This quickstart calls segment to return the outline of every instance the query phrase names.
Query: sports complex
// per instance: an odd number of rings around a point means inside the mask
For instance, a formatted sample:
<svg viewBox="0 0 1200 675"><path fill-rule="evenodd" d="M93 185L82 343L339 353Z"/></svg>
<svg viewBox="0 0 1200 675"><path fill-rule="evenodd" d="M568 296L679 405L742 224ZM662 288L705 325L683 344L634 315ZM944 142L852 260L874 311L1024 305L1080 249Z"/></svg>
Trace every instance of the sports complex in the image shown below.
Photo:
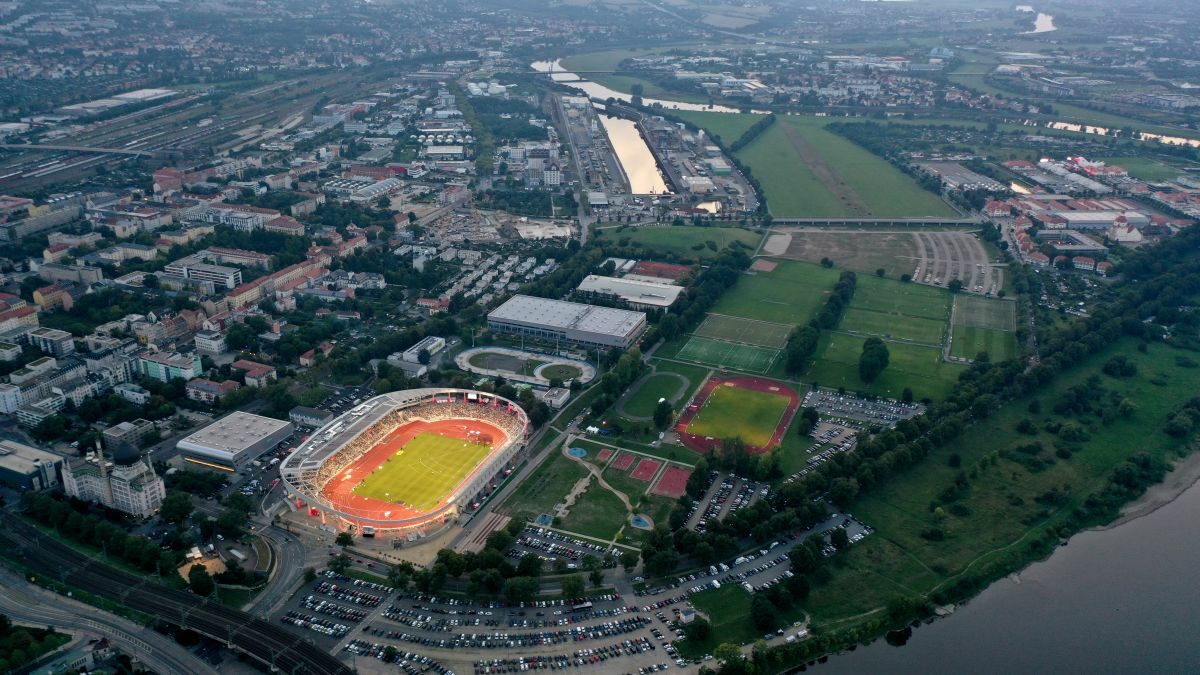
<svg viewBox="0 0 1200 675"><path fill-rule="evenodd" d="M723 439L740 437L750 452L765 452L779 444L800 404L800 398L792 388L775 381L752 377L710 377L685 408L677 420L675 428L683 445L698 452L708 452L718 447Z"/></svg>
<svg viewBox="0 0 1200 675"><path fill-rule="evenodd" d="M380 532L428 532L454 519L461 511L474 508L477 499L494 489L495 481L524 445L530 426L526 414L516 403L487 392L440 388L426 388L393 392L377 396L335 418L316 431L282 463L280 474L290 499L338 530L360 529L365 536Z"/></svg>

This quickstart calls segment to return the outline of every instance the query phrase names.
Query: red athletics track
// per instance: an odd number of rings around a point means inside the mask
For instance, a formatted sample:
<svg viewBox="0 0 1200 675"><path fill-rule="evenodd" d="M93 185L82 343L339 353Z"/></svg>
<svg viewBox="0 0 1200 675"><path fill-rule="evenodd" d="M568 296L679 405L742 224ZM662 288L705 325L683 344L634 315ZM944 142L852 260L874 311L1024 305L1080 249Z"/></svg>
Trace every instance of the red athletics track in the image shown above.
<svg viewBox="0 0 1200 675"><path fill-rule="evenodd" d="M471 440L469 432L474 431L483 434L492 434L492 451L506 443L507 435L493 424L477 420L456 419L433 422L416 421L400 426L338 475L330 479L322 489L322 495L344 513L353 514L362 518L383 521L393 521L419 518L423 512L391 502L353 494L353 490L361 483L363 479L419 434L426 432L463 440ZM477 468L463 478L460 484L469 481ZM374 523L348 518L349 520L369 525ZM444 505L444 500L431 510L436 510ZM491 454L478 465L486 464Z"/></svg>
<svg viewBox="0 0 1200 675"><path fill-rule="evenodd" d="M720 446L721 439L709 439L703 436L688 433L687 428L700 411L710 394L719 386L726 384L743 389L786 396L790 399L789 405L782 416L768 445L764 447L747 445L746 449L752 453L761 454L779 445L801 402L797 393L790 387L779 382L761 378L743 376L733 377L718 377L714 376L695 394L678 419L674 427L683 445L697 452L708 453Z"/></svg>

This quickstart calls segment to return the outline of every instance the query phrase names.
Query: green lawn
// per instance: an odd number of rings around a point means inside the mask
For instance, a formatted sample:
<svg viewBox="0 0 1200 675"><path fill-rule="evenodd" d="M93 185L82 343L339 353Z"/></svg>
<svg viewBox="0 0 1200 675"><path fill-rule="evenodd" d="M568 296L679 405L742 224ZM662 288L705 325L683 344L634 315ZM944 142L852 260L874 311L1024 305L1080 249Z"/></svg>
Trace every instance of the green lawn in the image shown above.
<svg viewBox="0 0 1200 675"><path fill-rule="evenodd" d="M1184 173L1181 169L1169 165L1150 158L1138 157L1099 157L1095 161L1102 161L1108 164L1122 167L1127 170L1132 177L1142 180L1154 182L1164 181L1173 179Z"/></svg>
<svg viewBox="0 0 1200 675"><path fill-rule="evenodd" d="M1072 511L1103 486L1116 464L1139 451L1167 460L1183 446L1160 430L1163 421L1200 387L1200 369L1178 367L1176 357L1187 353L1155 342L1146 353L1136 352L1134 340L1125 340L1066 373L1042 391L1014 401L967 430L946 447L937 449L916 469L900 474L852 506L853 512L878 531L840 556L828 583L816 587L809 599L798 608L812 613L818 627L881 607L898 594L924 595L970 567L973 573L999 577L1029 559L1028 543L1057 528ZM1105 425L1098 417L1064 418L1049 412L1068 387L1085 384L1106 360L1118 353L1136 362L1138 376L1120 380L1100 375L1100 386L1117 398L1126 397L1139 407L1131 419L1118 417ZM1055 446L1064 440L1044 429L1048 422L1080 424L1090 438L1074 444L1070 458L1055 456ZM1045 447L1039 455L1046 465L1036 471L996 453L1037 440ZM931 510L931 502L946 503L941 493L963 475L969 483L953 509L940 516ZM1064 486L1069 490L1061 503L1039 503L1038 497ZM1021 419L1030 419L1038 429L1033 435L1019 434L1015 428ZM935 526L945 532L943 541L929 541L919 533ZM1028 412L1034 398L1042 403L1042 413ZM958 455L958 463L951 467L950 456Z"/></svg>
<svg viewBox="0 0 1200 675"><path fill-rule="evenodd" d="M632 415L642 417L649 417L653 414L658 402L662 398L670 399L683 387L678 378L668 375L656 374L651 376L641 384L624 406L625 411Z"/></svg>
<svg viewBox="0 0 1200 675"><path fill-rule="evenodd" d="M923 343L928 345L939 346L944 342L945 322L860 309L851 306L845 313L839 325L838 330Z"/></svg>
<svg viewBox="0 0 1200 675"><path fill-rule="evenodd" d="M669 253L682 257L702 260L715 257L718 251L727 247L734 241L740 242L751 252L756 250L762 237L761 233L733 227L654 226L627 226L623 228L609 227L596 229L596 236L612 242L622 242L647 249L651 252Z"/></svg>
<svg viewBox="0 0 1200 675"><path fill-rule="evenodd" d="M738 153L738 157L749 166L762 185L772 214L777 217L901 217L934 216L951 217L957 214L936 195L920 187L914 180L879 157L825 128L834 118L786 116Z"/></svg>
<svg viewBox="0 0 1200 675"><path fill-rule="evenodd" d="M730 113L687 111L674 111L672 114L697 126L712 135L719 136L723 143L728 146L741 137L752 125L765 116L751 113Z"/></svg>
<svg viewBox="0 0 1200 675"><path fill-rule="evenodd" d="M706 641L694 642L689 639L676 644L683 655L689 658L695 658L710 654L721 643L745 644L761 636L756 631L750 619L751 596L736 583L731 583L718 589L707 590L690 596L690 600L697 610L708 617L712 625L710 637Z"/></svg>
<svg viewBox="0 0 1200 675"><path fill-rule="evenodd" d="M902 282L898 280L859 274L855 294L850 304L852 308L930 319L944 322L949 319L952 296L947 290L931 286Z"/></svg>
<svg viewBox="0 0 1200 675"><path fill-rule="evenodd" d="M717 314L709 314L693 334L699 336L772 348L783 348L793 328L791 325L751 320L739 317L733 317Z"/></svg>
<svg viewBox="0 0 1200 675"><path fill-rule="evenodd" d="M954 325L959 326L970 326L1007 331L1014 331L1016 327L1016 320L1015 303L1008 301L967 294L957 294L954 300Z"/></svg>
<svg viewBox="0 0 1200 675"><path fill-rule="evenodd" d="M951 355L956 357L974 359L981 352L987 352L990 361L999 361L1009 359L1016 355L1016 342L1014 333L999 330L969 326L953 326L953 340L951 346Z"/></svg>
<svg viewBox="0 0 1200 675"><path fill-rule="evenodd" d="M581 369L575 366L555 364L545 368L538 374L542 377L553 380L554 379L564 380L579 378L582 374Z"/></svg>
<svg viewBox="0 0 1200 675"><path fill-rule="evenodd" d="M720 368L726 368L755 373L766 373L779 354L779 350L749 345L719 341L701 337L691 337L677 354L677 358Z"/></svg>
<svg viewBox="0 0 1200 675"><path fill-rule="evenodd" d="M858 364L865 338L839 333L823 336L813 365L803 379L807 382L814 382L823 387L844 387L848 390L899 398L906 387L911 387L917 400L927 397L936 400L948 395L964 366L942 362L939 348L892 342L888 342L889 366L870 387L862 382L858 373Z"/></svg>
<svg viewBox="0 0 1200 675"><path fill-rule="evenodd" d="M558 527L584 535L602 539L611 540L625 523L628 514L619 498L608 490L600 486L593 480L587 490L577 498L575 504L570 507L567 517L562 520Z"/></svg>
<svg viewBox="0 0 1200 675"><path fill-rule="evenodd" d="M716 387L706 400L701 410L688 426L688 433L721 439L739 437L748 445L766 447L790 402L788 397L776 394L749 390L727 385Z"/></svg>
<svg viewBox="0 0 1200 675"><path fill-rule="evenodd" d="M631 504L637 504L640 498L651 486L650 482L635 480L630 476L640 460L635 455L635 460L629 469L622 471L609 467L603 472L602 476L612 487L625 494L630 500Z"/></svg>
<svg viewBox="0 0 1200 675"><path fill-rule="evenodd" d="M714 313L791 325L801 325L807 322L824 301L839 277L840 271L802 262L782 261L774 271L742 276L734 287L723 294L712 310Z"/></svg>
<svg viewBox="0 0 1200 675"><path fill-rule="evenodd" d="M530 520L541 514L551 512L555 504L559 503L574 484L587 475L587 470L577 463L562 455L559 445L546 449L550 454L543 462L510 496L504 504L501 510L515 518Z"/></svg>
<svg viewBox="0 0 1200 675"><path fill-rule="evenodd" d="M420 510L431 510L491 452L490 444L473 443L425 431L415 437L363 480L352 492L357 495L398 503Z"/></svg>

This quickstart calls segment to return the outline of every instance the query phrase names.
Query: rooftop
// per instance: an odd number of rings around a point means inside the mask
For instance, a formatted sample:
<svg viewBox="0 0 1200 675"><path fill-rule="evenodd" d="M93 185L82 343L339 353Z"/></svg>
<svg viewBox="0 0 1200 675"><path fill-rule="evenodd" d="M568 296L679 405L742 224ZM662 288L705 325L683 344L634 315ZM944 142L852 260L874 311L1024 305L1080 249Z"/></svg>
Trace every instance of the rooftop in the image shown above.
<svg viewBox="0 0 1200 675"><path fill-rule="evenodd" d="M519 322L562 329L570 329L620 337L626 336L644 321L645 313L523 295L516 295L489 314L489 320Z"/></svg>
<svg viewBox="0 0 1200 675"><path fill-rule="evenodd" d="M630 303L667 308L674 303L685 288L673 284L594 275L589 275L578 286L578 291L613 295Z"/></svg>
<svg viewBox="0 0 1200 675"><path fill-rule="evenodd" d="M290 426L288 422L237 411L178 441L181 447L187 444L235 454L251 446L267 436Z"/></svg>

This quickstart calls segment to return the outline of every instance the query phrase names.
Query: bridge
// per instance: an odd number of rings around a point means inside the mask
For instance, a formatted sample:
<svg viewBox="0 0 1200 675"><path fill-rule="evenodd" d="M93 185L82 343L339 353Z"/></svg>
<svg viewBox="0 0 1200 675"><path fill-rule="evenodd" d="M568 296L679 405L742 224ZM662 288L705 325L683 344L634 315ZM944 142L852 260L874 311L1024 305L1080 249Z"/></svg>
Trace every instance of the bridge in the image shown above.
<svg viewBox="0 0 1200 675"><path fill-rule="evenodd" d="M120 154L134 156L153 156L155 151L145 149L141 150L126 148L114 148L79 146L39 144L0 144L0 148L5 149L44 151L65 151L83 153L108 154Z"/></svg>

